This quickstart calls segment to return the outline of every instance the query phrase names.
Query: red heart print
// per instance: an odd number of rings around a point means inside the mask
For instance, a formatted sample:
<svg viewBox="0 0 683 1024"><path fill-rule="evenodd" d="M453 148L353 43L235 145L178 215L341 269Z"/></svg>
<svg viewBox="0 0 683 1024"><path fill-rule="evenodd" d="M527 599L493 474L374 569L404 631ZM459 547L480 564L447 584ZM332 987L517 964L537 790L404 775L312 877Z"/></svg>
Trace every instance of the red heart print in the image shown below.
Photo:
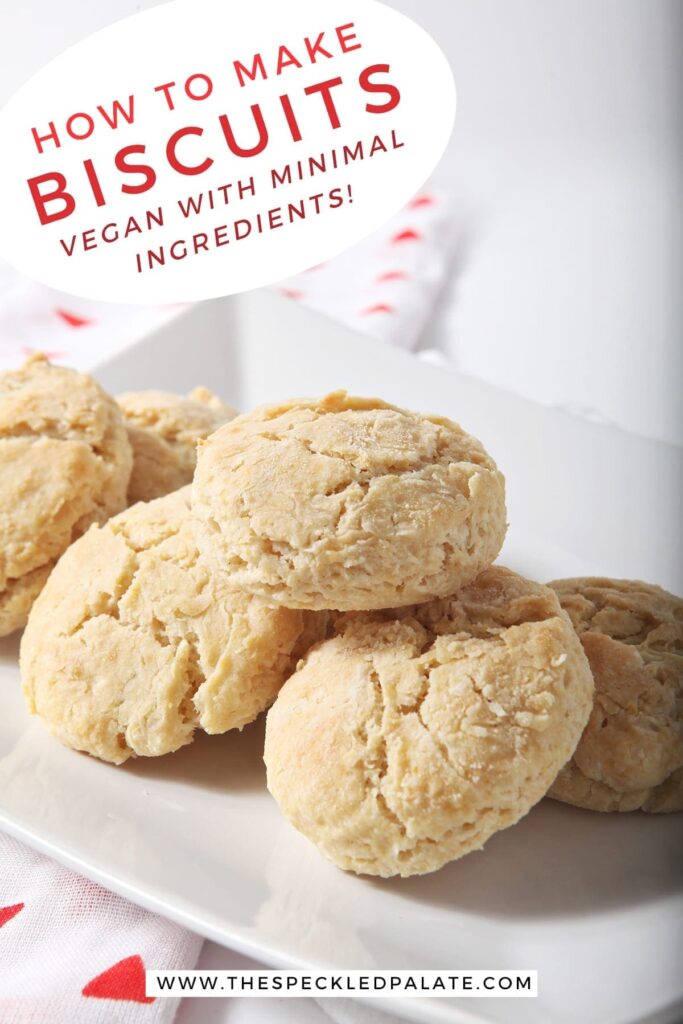
<svg viewBox="0 0 683 1024"><path fill-rule="evenodd" d="M154 997L147 997L145 993L145 968L142 959L138 954L123 959L91 980L82 990L83 996L98 998L131 1001L141 1003L154 1003Z"/></svg>

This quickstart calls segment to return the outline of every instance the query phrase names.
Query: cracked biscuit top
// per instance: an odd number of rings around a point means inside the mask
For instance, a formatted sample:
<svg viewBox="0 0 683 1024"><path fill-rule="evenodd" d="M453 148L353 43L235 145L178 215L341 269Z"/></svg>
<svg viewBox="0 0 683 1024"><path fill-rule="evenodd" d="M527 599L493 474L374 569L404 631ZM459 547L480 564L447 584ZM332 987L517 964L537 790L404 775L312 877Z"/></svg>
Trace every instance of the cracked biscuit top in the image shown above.
<svg viewBox="0 0 683 1024"><path fill-rule="evenodd" d="M298 608L356 610L409 604L452 593L494 560L502 545L506 528L504 478L481 445L450 420L407 412L376 399L353 398L340 391L318 400L303 400L262 407L227 424L200 445L191 501L198 520L199 547L217 571L226 571L232 584L273 603Z"/></svg>
<svg viewBox="0 0 683 1024"><path fill-rule="evenodd" d="M42 588L57 557L94 522L102 522L125 507L132 455L120 409L90 376L52 365L41 355L32 356L20 370L0 373L0 637L24 625L31 604Z"/></svg>
<svg viewBox="0 0 683 1024"><path fill-rule="evenodd" d="M513 824L540 800L575 748L592 706L593 682L583 651L553 592L495 565L453 597L395 611L341 615L334 625L338 635L315 646L283 688L268 715L265 750L269 789L290 821L340 867L363 874L386 876L426 873L481 846L494 832Z"/></svg>
<svg viewBox="0 0 683 1024"><path fill-rule="evenodd" d="M599 578L579 578L555 581L549 584L557 593L581 639L595 679L595 700L591 716L572 760L559 775L549 795L578 806L601 811L626 811L640 809L655 812L683 811L683 601L660 588L640 581Z"/></svg>
<svg viewBox="0 0 683 1024"><path fill-rule="evenodd" d="M322 634L316 632L320 616L286 609L268 609L217 582L197 555L189 506L189 487L147 504L139 503L98 528L92 528L63 555L32 610L21 644L22 683L29 710L41 717L51 732L66 745L118 764L135 755L155 756L169 752L191 742L196 726L214 734L245 725L267 707L307 646Z"/></svg>
<svg viewBox="0 0 683 1024"><path fill-rule="evenodd" d="M206 437L236 415L236 411L223 403L207 388L197 387L186 396L157 390L124 393L116 398L124 416L134 457L133 467L128 487L128 504L152 500L191 483L196 461L196 445L198 440Z"/></svg>

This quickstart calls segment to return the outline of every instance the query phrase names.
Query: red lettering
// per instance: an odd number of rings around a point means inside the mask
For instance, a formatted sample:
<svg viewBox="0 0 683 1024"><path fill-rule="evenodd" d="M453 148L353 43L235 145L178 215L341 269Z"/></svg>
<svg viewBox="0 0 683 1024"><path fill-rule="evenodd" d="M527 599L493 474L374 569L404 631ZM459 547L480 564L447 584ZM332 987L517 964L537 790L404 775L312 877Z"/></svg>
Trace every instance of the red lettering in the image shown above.
<svg viewBox="0 0 683 1024"><path fill-rule="evenodd" d="M194 100L202 100L208 98L211 94L213 90L213 85L212 81L207 75L198 73L191 76L186 80L184 88L188 97ZM204 83L204 92L193 91L191 87L197 81Z"/></svg>
<svg viewBox="0 0 683 1024"><path fill-rule="evenodd" d="M240 86L242 87L246 84L243 76L246 76L250 81L255 81L258 73L264 81L267 79L267 75L261 54L256 54L253 59L251 71L238 61L233 62Z"/></svg>
<svg viewBox="0 0 683 1024"><path fill-rule="evenodd" d="M187 254L187 249L185 243L181 240L175 240L170 248L169 253L172 259L177 260L185 258Z"/></svg>
<svg viewBox="0 0 683 1024"><path fill-rule="evenodd" d="M154 88L154 92L163 92L167 105L170 110L174 110L174 104L170 94L170 90L175 87L176 83L174 82L170 82L158 86Z"/></svg>
<svg viewBox="0 0 683 1024"><path fill-rule="evenodd" d="M347 53L360 48L362 44L358 43L354 45L348 45L358 38L355 32L347 32L348 29L355 30L355 23L349 23L336 28L336 32L342 52Z"/></svg>
<svg viewBox="0 0 683 1024"><path fill-rule="evenodd" d="M144 180L137 185L123 184L120 190L126 194L141 194L152 188L156 182L157 176L153 168L146 164L133 164L127 162L127 157L134 154L144 154L146 150L145 145L130 145L119 150L115 157L115 167L124 174L140 174L144 176Z"/></svg>
<svg viewBox="0 0 683 1024"><path fill-rule="evenodd" d="M282 218L282 212L281 208L275 208L268 210L268 220L270 229L276 229L285 225Z"/></svg>
<svg viewBox="0 0 683 1024"><path fill-rule="evenodd" d="M101 115L107 124L113 129L118 128L119 118L119 114L126 123L131 124L134 122L134 96L129 94L128 101L128 110L126 111L118 100L113 102L111 115L106 111L102 105L98 105L96 109Z"/></svg>
<svg viewBox="0 0 683 1024"><path fill-rule="evenodd" d="M313 45L308 37L304 41L309 60L314 64L316 63L316 56L319 54L327 58L332 58L333 54L322 46L322 42L325 33L321 32Z"/></svg>
<svg viewBox="0 0 683 1024"><path fill-rule="evenodd" d="M76 205L74 197L66 190L66 177L59 172L54 172L28 179L27 183L42 226L67 217L75 210ZM46 205L59 200L63 203L61 210L51 213L47 212ZM41 192L41 186L51 181L55 186L52 191L45 193Z"/></svg>
<svg viewBox="0 0 683 1024"><path fill-rule="evenodd" d="M178 144L181 139L189 135L199 136L203 135L203 129L196 126L187 126L176 131L169 139L166 149L166 153L168 161L171 167L179 173L187 175L193 175L200 174L207 170L214 163L213 159L208 157L198 165L189 165L181 163L176 154L176 149Z"/></svg>
<svg viewBox="0 0 683 1024"><path fill-rule="evenodd" d="M224 114L219 117L219 121L225 138L231 151L236 155L242 157L250 157L258 155L263 152L267 145L269 136L259 104L253 104L251 109L259 134L258 142L252 148L242 148L237 143L228 117Z"/></svg>
<svg viewBox="0 0 683 1024"><path fill-rule="evenodd" d="M366 104L366 111L370 113L386 113L396 108L400 101L401 95L399 89L391 84L378 84L371 82L371 77L377 73L387 73L391 70L388 64L376 64L366 68L360 73L359 82L364 91L370 93L384 93L389 97L385 104Z"/></svg>
<svg viewBox="0 0 683 1024"><path fill-rule="evenodd" d="M235 239L237 240L241 240L247 237L251 233L252 227L251 222L246 219L240 219L235 221L234 225ZM244 230L239 226L244 225Z"/></svg>
<svg viewBox="0 0 683 1024"><path fill-rule="evenodd" d="M66 131L74 140L82 140L89 137L92 133L94 129L94 123L93 119L89 114L82 112L77 112L69 117L66 123ZM77 119L81 119L85 121L85 131L80 134L75 130L74 123Z"/></svg>
<svg viewBox="0 0 683 1024"><path fill-rule="evenodd" d="M67 255L68 256L72 256L75 249L76 239L77 235L73 235L71 241L70 246L64 239L60 239L60 243Z"/></svg>
<svg viewBox="0 0 683 1024"><path fill-rule="evenodd" d="M284 94L279 97L293 141L298 142L302 140L301 132L288 95Z"/></svg>
<svg viewBox="0 0 683 1024"><path fill-rule="evenodd" d="M279 46L276 73L278 75L280 75L285 67L292 66L299 68L303 66L287 47L283 46Z"/></svg>
<svg viewBox="0 0 683 1024"><path fill-rule="evenodd" d="M332 88L342 84L342 78L338 77L304 88L305 95L311 95L318 92L322 95L325 107L331 124L334 130L340 128L340 121L331 94Z"/></svg>
<svg viewBox="0 0 683 1024"><path fill-rule="evenodd" d="M106 203L92 160L89 159L84 161L84 166L96 203L98 207L105 205Z"/></svg>
<svg viewBox="0 0 683 1024"><path fill-rule="evenodd" d="M31 129L34 141L39 153L43 154L43 149L42 142L53 141L58 149L61 145L54 122L50 121L49 124L49 132L45 135L42 136L38 135L36 128Z"/></svg>

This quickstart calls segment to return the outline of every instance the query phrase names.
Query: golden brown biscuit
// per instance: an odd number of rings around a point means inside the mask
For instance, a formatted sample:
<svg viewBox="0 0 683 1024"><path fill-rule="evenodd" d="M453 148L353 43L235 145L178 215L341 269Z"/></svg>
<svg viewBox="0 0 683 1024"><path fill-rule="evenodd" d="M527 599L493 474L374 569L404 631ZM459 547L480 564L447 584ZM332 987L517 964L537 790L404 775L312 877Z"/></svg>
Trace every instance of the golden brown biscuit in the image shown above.
<svg viewBox="0 0 683 1024"><path fill-rule="evenodd" d="M198 440L206 437L237 415L236 411L225 405L206 388L198 387L186 396L155 390L125 393L117 397L117 401L124 415L134 456L133 467L128 487L128 504L152 500L182 487L191 482L196 462L196 445Z"/></svg>
<svg viewBox="0 0 683 1024"><path fill-rule="evenodd" d="M515 823L540 800L576 745L592 706L593 682L583 651L553 592L495 565L453 597L393 612L347 614L335 622L339 635L316 645L281 690L267 718L265 753L269 789L290 821L339 867L364 874L405 876L429 872L481 846L494 833Z"/></svg>
<svg viewBox="0 0 683 1024"><path fill-rule="evenodd" d="M504 478L479 442L449 420L407 412L375 399L353 398L340 391L319 400L302 400L260 408L227 424L200 445L192 498L201 550L217 571L227 571L232 584L269 602L290 607L353 610L405 605L452 593L495 559L506 531Z"/></svg>
<svg viewBox="0 0 683 1024"><path fill-rule="evenodd" d="M93 527L62 556L32 610L20 647L23 688L30 712L40 715L51 732L66 745L118 764L134 755L159 756L191 742L196 727L215 734L246 725L268 706L308 644L319 638L318 617L298 611L265 608L249 598L224 589L198 558L189 508L189 487L147 504L138 503L100 527Z"/></svg>
<svg viewBox="0 0 683 1024"><path fill-rule="evenodd" d="M57 557L94 522L102 522L123 508L133 458L118 405L89 376L49 364L43 356L33 356L17 371L0 373L0 637L24 625L30 606L42 588Z"/></svg>
<svg viewBox="0 0 683 1024"><path fill-rule="evenodd" d="M640 581L593 578L557 580L548 585L556 591L583 644L596 682L595 701L591 716L571 762L560 773L548 795L559 800L597 811L628 811L638 809L655 812L683 810L683 601L658 587Z"/></svg>

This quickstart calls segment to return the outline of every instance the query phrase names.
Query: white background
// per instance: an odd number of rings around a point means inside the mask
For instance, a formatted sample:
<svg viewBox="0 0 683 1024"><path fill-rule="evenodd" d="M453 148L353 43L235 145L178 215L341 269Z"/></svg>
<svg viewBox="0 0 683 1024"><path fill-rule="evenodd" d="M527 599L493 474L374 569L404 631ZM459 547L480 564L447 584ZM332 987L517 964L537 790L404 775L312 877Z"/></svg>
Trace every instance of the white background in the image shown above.
<svg viewBox="0 0 683 1024"><path fill-rule="evenodd" d="M448 350L457 367L536 399L598 415L637 433L672 441L681 439L680 386L683 375L680 284L683 277L683 221L681 200L683 125L679 115L683 73L683 5L677 0L392 0L392 5L419 21L445 49L455 73L459 99L455 135L433 180L456 194L461 218L461 243L450 296L429 340ZM45 0L5 4L0 15L0 101L56 52L102 25L150 5L150 0L64 0L57 5Z"/></svg>

